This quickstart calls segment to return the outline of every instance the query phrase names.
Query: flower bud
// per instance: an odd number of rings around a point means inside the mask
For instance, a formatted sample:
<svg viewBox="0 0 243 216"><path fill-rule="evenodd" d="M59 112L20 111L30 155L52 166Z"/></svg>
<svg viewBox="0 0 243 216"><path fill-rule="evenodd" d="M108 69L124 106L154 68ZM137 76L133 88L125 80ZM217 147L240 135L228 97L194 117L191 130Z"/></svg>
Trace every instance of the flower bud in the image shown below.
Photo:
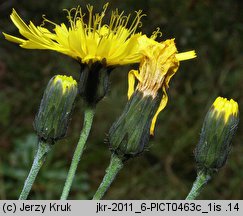
<svg viewBox="0 0 243 216"><path fill-rule="evenodd" d="M111 67L105 67L105 63L97 62L96 62L92 64L82 64L81 67L81 72L79 84L79 93L84 100L89 106L93 106L97 104L107 93L109 89L110 84L109 80L109 76L112 69Z"/></svg>
<svg viewBox="0 0 243 216"><path fill-rule="evenodd" d="M201 132L199 143L196 147L195 152L195 157L199 170L205 170L211 172L216 171L224 165L227 159L229 153L231 149L231 142L237 128L239 120L238 104L233 100L227 100L226 98L218 97L213 104L206 115Z"/></svg>
<svg viewBox="0 0 243 216"><path fill-rule="evenodd" d="M133 93L133 94L126 105L123 112L119 118L112 126L109 131L108 135L108 139L111 151L115 152L119 156L123 158L127 158L135 156L143 151L149 141L150 135L150 129L152 120L158 108L161 98L158 93L156 99L151 96L143 96L143 93L137 91Z"/></svg>
<svg viewBox="0 0 243 216"><path fill-rule="evenodd" d="M70 77L59 75L52 78L49 82L46 88L40 105L39 110L35 117L34 123L34 127L40 139L49 142L53 143L58 140L65 136L70 118L74 103L77 93L77 84L75 80L70 76Z"/></svg>

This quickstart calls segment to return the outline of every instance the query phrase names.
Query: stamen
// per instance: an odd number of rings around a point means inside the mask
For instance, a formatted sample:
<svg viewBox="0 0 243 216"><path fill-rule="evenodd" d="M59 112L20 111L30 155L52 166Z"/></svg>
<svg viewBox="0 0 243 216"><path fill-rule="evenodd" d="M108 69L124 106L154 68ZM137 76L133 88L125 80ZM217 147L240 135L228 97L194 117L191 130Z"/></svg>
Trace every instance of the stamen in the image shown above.
<svg viewBox="0 0 243 216"><path fill-rule="evenodd" d="M87 9L89 13L88 29L88 32L91 32L92 26L91 28L93 13L93 6L92 6L88 4L87 7Z"/></svg>
<svg viewBox="0 0 243 216"><path fill-rule="evenodd" d="M105 13L109 5L109 2L107 2L103 7L103 12L101 13Z"/></svg>
<svg viewBox="0 0 243 216"><path fill-rule="evenodd" d="M124 16L124 18L126 21L127 22L123 25L126 29L126 27L128 24L129 20L131 16L131 14L127 15L129 16Z"/></svg>
<svg viewBox="0 0 243 216"><path fill-rule="evenodd" d="M75 22L75 25L77 21L80 21L82 25L82 26L86 28L88 26L84 23L83 18L84 18L86 14L84 13L83 15L81 8L80 8L78 12L79 13L79 17L78 15Z"/></svg>
<svg viewBox="0 0 243 216"><path fill-rule="evenodd" d="M47 22L55 26L59 25L51 21L46 18L46 15L42 15L43 20L40 26L41 27L42 27L46 24L44 23Z"/></svg>
<svg viewBox="0 0 243 216"><path fill-rule="evenodd" d="M75 23L72 16L72 11L74 11L74 9L76 13L76 9L77 8L71 8L70 10L64 9L62 10L66 12L67 12L68 16L67 14L67 18L70 24L72 29L76 28L75 27Z"/></svg>
<svg viewBox="0 0 243 216"><path fill-rule="evenodd" d="M73 20L75 22L77 20L77 16L78 16L80 10L80 6L77 6Z"/></svg>
<svg viewBox="0 0 243 216"><path fill-rule="evenodd" d="M109 4L108 2L105 6L104 4L103 10L104 9L101 14L100 16L99 25L99 30L101 27L102 21L105 15L106 10Z"/></svg>
<svg viewBox="0 0 243 216"><path fill-rule="evenodd" d="M142 26L141 19L143 16L147 16L144 14L142 14L142 10L138 10L140 11L135 11L136 15L136 16L133 21L129 29L128 30L130 33L130 35L134 34L136 32L137 28L140 28Z"/></svg>
<svg viewBox="0 0 243 216"><path fill-rule="evenodd" d="M156 31L153 32L150 38L152 39L156 39L158 37L162 37L162 31L161 33L159 26L158 28L157 26Z"/></svg>
<svg viewBox="0 0 243 216"><path fill-rule="evenodd" d="M109 26L111 30L114 24L115 16L115 11L113 11L112 10L111 15Z"/></svg>
<svg viewBox="0 0 243 216"><path fill-rule="evenodd" d="M116 18L116 22L114 28L111 29L115 31L119 28L117 27L119 27L121 18L124 12L123 10L119 16L118 9L117 11Z"/></svg>

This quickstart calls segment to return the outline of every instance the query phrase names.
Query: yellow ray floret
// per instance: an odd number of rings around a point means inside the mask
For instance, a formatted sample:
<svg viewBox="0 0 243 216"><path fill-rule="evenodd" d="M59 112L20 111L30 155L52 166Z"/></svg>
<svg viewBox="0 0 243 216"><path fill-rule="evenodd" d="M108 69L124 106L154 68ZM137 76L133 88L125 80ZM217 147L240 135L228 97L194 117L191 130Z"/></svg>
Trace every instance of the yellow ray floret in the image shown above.
<svg viewBox="0 0 243 216"><path fill-rule="evenodd" d="M166 90L169 86L169 82L171 78L176 72L179 66L179 61L191 59L196 57L195 51L191 51L178 54L175 44L174 39L167 40L160 43L146 37L147 36L143 36L139 38L139 44L140 50L142 57L140 64L139 71L133 70L129 72L128 79L129 86L128 89L128 97L129 99L135 90L135 79L136 80L137 78L138 82L136 89L137 90L143 93L143 96L151 96L155 98L160 90L164 91L163 92L162 100L156 113L152 120L150 131L151 134L153 134L156 121L159 113L163 110L167 103L168 99L167 95Z"/></svg>
<svg viewBox="0 0 243 216"><path fill-rule="evenodd" d="M122 65L139 62L141 55L138 51L138 38L141 37L141 33L136 33L137 29L141 26L141 19L144 15L141 10L137 11L135 17L131 22L131 15L125 16L123 12L119 13L117 9L112 12L108 23L104 24L103 19L105 17L108 4L105 4L101 13L93 13L93 6L87 5L87 16L82 12L81 7L74 8L69 11L67 9L69 25L63 23L59 24L54 23L48 20L44 16L44 23L40 26L35 26L31 21L28 26L20 17L14 9L10 17L13 22L18 29L23 38L16 37L5 33L3 33L6 39L12 42L20 44L21 47L29 49L47 49L56 51L72 57L84 63L88 63L98 61L104 61L108 66L113 65ZM43 27L46 21L47 22L55 26L52 32L47 29Z"/></svg>
<svg viewBox="0 0 243 216"><path fill-rule="evenodd" d="M238 108L238 103L236 102L232 99L228 100L228 99L222 97L218 97L213 104L213 110L216 111L216 118L220 117L222 114L224 117L224 122L227 123L231 115L232 116L238 116L239 109Z"/></svg>

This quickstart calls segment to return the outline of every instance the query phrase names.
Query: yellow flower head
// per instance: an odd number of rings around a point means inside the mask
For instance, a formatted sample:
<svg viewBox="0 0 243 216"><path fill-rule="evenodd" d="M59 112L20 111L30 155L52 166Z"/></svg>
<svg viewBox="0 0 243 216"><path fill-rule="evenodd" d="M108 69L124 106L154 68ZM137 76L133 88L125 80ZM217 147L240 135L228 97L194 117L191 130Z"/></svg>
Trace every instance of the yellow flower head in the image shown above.
<svg viewBox="0 0 243 216"><path fill-rule="evenodd" d="M135 77L138 81L136 88L136 90L143 93L143 96L151 96L154 98L156 97L160 88L163 92L163 96L159 107L153 119L151 124L150 133L153 134L156 120L158 115L163 109L167 105L168 97L165 90L169 87L168 85L171 78L176 72L179 66L179 61L190 59L196 57L195 51L191 51L177 54L177 50L175 44L174 39L170 39L159 43L153 40L146 37L147 36L141 36L139 40L140 51L143 56L140 63L139 71L135 70L130 70L128 77L129 86L128 91L128 98L130 98L135 89Z"/></svg>
<svg viewBox="0 0 243 216"><path fill-rule="evenodd" d="M215 118L220 118L221 115L225 116L224 117L224 121L226 124L229 120L231 116L238 116L238 103L233 100L234 99L227 100L227 99L222 97L218 97L214 102L212 108L215 113Z"/></svg>
<svg viewBox="0 0 243 216"><path fill-rule="evenodd" d="M141 36L141 33L136 33L137 28L141 26L141 19L144 15L141 10L137 11L136 15L131 24L129 24L131 15L125 16L123 12L119 13L117 9L111 13L109 24L104 24L103 19L105 15L109 3L105 4L101 13L93 13L93 6L87 5L88 14L87 15L82 12L81 7L74 8L69 11L67 9L69 26L65 25L64 23L58 24L51 22L44 17L44 23L40 26L36 26L30 21L28 26L20 17L14 9L10 17L13 22L18 29L23 38L16 37L5 33L3 33L6 39L12 42L20 44L21 47L28 49L47 49L56 51L62 53L80 61L82 63L92 63L98 61L104 62L107 66L116 65L122 65L139 62L140 58L138 51L137 39ZM55 26L52 32L43 27L45 22L49 22ZM85 20L88 20L86 24Z"/></svg>

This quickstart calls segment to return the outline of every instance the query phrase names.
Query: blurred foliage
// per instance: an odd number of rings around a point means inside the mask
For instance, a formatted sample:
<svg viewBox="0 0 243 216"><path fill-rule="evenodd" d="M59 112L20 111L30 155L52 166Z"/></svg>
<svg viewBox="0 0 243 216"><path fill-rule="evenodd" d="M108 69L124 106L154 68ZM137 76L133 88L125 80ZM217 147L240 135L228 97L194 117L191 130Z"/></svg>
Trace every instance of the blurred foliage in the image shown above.
<svg viewBox="0 0 243 216"><path fill-rule="evenodd" d="M171 82L169 92L169 102L166 108L159 116L155 136L151 139L149 147L140 157L130 160L126 165L106 195L105 199L184 199L190 188L196 176L193 150L198 140L202 122L205 114L210 105L218 95L234 99L239 102L239 106L243 108L243 60L242 46L243 28L243 4L241 0L222 1L218 0L190 0L186 1L170 0L148 0L134 1L125 0L121 1L112 0L109 9L118 8L127 12L142 9L148 15L144 17L142 31L149 35L159 26L163 34L162 39L175 38L179 52L194 49L198 55L197 59L180 63L181 67ZM0 41L0 199L17 199L31 165L36 146L36 138L32 127L32 123L45 87L51 77L56 74L67 74L78 78L79 66L75 61L63 55L49 51L31 50L25 50L5 40L1 33ZM108 130L112 123L120 114L126 102L127 78L128 67L119 67L113 71L111 78L112 85L109 95L98 105L95 120L85 153L78 168L78 172L69 199L90 199L99 185L109 161L110 153L107 146L103 141ZM59 199L75 146L77 142L82 125L82 101L77 102L66 139L56 144L37 178L30 196L31 199ZM12 34L19 34L9 18L12 8L16 9L26 21L32 20L36 24L40 24L42 20L42 14L46 14L49 19L57 23L66 22L62 9L75 7L79 4L83 7L88 3L93 4L98 11L106 1L76 1L72 0L32 1L5 0L0 2L0 30ZM233 143L233 148L226 166L215 176L201 195L199 199L243 199L243 183L243 149L242 145L243 133L243 126L241 121Z"/></svg>

